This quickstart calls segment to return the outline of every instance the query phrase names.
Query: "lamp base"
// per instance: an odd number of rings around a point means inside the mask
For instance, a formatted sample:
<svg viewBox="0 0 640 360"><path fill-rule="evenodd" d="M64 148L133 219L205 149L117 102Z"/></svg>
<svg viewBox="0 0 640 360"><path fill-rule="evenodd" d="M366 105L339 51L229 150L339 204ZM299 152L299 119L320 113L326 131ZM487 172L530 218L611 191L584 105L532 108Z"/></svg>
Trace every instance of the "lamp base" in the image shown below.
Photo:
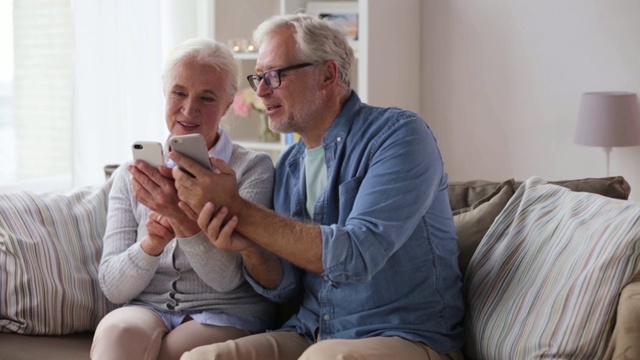
<svg viewBox="0 0 640 360"><path fill-rule="evenodd" d="M613 147L605 147L602 149L604 149L606 157L606 177L609 177L610 175L610 155L612 148Z"/></svg>

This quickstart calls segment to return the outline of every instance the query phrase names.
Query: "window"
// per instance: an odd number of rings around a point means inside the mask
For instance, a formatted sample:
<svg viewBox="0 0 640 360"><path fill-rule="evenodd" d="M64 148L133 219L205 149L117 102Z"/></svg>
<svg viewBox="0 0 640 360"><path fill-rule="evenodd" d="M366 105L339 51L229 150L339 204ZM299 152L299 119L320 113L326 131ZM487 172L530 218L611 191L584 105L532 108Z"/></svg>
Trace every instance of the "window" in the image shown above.
<svg viewBox="0 0 640 360"><path fill-rule="evenodd" d="M72 166L71 161L73 103L72 98L72 31L71 0L53 0L44 2L31 0L0 0L0 23L2 27L0 42L3 55L0 70L0 131L2 142L0 153L0 165L3 169L0 176L0 184L3 190L18 188L37 190L46 190L70 186Z"/></svg>
<svg viewBox="0 0 640 360"><path fill-rule="evenodd" d="M12 8L11 0L0 0L0 110L0 167L3 171L0 172L0 184L7 183L16 179L17 173L15 154L15 132L14 128L12 99L13 89L13 31Z"/></svg>
<svg viewBox="0 0 640 360"><path fill-rule="evenodd" d="M103 166L110 164L119 164L132 159L131 144L139 140L164 141L168 134L165 123L161 77L163 54L187 38L201 36L193 25L201 1L145 0L46 0L0 0L0 192L19 190L45 191L67 189L74 186L95 185L104 181Z"/></svg>

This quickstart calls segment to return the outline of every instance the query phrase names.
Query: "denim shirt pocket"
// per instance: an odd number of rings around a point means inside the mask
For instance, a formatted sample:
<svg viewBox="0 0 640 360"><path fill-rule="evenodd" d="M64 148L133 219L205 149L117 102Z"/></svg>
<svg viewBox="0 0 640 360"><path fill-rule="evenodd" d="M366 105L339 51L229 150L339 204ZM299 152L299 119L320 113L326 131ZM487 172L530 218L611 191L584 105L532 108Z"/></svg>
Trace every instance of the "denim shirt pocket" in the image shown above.
<svg viewBox="0 0 640 360"><path fill-rule="evenodd" d="M343 183L339 187L338 193L339 198L338 205L337 223L343 227L346 223L346 222L352 211L354 204L355 200L363 180L365 176L357 176Z"/></svg>

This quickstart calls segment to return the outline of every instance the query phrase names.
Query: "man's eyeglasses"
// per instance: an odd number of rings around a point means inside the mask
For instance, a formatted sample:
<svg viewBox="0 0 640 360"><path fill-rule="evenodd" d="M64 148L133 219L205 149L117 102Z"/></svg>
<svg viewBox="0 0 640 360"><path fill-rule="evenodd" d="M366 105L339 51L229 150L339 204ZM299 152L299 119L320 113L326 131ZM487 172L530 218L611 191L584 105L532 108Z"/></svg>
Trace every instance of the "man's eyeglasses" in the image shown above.
<svg viewBox="0 0 640 360"><path fill-rule="evenodd" d="M279 69L271 70L267 71L260 75L255 74L247 76L247 79L252 89L256 91L261 80L264 80L267 86L272 89L278 88L281 84L281 80L280 76L282 72L284 72L302 68L314 65L314 63L303 63L294 65Z"/></svg>

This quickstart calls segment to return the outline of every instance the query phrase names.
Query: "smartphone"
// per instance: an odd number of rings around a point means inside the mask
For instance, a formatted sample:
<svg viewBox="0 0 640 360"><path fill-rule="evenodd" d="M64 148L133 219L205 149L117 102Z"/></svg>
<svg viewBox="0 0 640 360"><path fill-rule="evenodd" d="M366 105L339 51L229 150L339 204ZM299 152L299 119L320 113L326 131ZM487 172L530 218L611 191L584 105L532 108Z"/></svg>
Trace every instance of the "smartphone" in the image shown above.
<svg viewBox="0 0 640 360"><path fill-rule="evenodd" d="M209 158L208 149L203 135L199 134L189 134L187 135L178 135L171 137L170 141L171 149L195 161L205 168L211 170L212 170ZM185 169L181 168L180 169L188 173Z"/></svg>
<svg viewBox="0 0 640 360"><path fill-rule="evenodd" d="M162 146L160 142L146 141L136 141L132 146L133 157L136 161L138 159L146 161L147 163L156 168L164 164L164 159Z"/></svg>

